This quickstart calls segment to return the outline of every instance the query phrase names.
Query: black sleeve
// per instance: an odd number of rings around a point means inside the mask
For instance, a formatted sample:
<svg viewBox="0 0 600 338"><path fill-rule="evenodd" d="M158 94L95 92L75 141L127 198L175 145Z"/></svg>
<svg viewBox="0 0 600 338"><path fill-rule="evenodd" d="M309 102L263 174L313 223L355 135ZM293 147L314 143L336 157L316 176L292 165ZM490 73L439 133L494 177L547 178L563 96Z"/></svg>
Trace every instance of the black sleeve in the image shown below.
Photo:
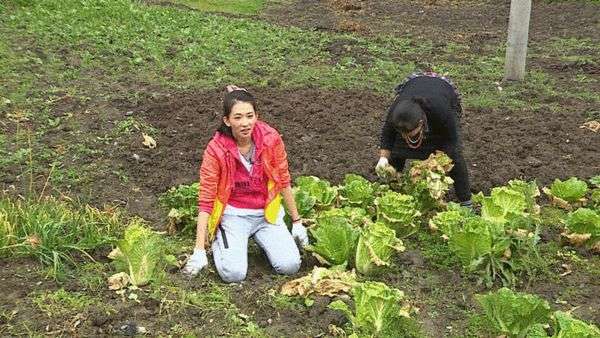
<svg viewBox="0 0 600 338"><path fill-rule="evenodd" d="M452 110L444 110L443 114L441 114L441 122L442 126L441 130L442 136L448 144L459 144L459 126L457 118L456 112Z"/></svg>
<svg viewBox="0 0 600 338"><path fill-rule="evenodd" d="M390 152L393 148L396 140L396 136L397 134L392 124L387 117L383 125L380 140L380 149L390 150Z"/></svg>
<svg viewBox="0 0 600 338"><path fill-rule="evenodd" d="M462 150L459 141L454 143L448 143L443 150L454 162L454 166L449 175L454 181L455 192L460 202L471 200L471 195L469 179L466 162L465 161L462 154Z"/></svg>

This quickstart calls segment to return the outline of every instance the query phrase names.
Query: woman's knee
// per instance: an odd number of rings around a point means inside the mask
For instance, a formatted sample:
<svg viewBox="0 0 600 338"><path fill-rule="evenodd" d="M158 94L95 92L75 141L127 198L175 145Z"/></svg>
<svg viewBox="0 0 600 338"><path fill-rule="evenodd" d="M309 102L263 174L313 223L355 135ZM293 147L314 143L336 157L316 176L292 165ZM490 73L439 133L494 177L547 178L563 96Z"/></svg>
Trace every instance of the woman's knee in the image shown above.
<svg viewBox="0 0 600 338"><path fill-rule="evenodd" d="M291 255L287 257L280 259L273 263L273 267L276 272L280 274L287 275L292 275L298 272L300 268L301 263L301 259L299 255Z"/></svg>
<svg viewBox="0 0 600 338"><path fill-rule="evenodd" d="M229 283L235 283L243 281L246 278L247 270L240 267L224 267L220 269L218 269L218 273L223 281Z"/></svg>

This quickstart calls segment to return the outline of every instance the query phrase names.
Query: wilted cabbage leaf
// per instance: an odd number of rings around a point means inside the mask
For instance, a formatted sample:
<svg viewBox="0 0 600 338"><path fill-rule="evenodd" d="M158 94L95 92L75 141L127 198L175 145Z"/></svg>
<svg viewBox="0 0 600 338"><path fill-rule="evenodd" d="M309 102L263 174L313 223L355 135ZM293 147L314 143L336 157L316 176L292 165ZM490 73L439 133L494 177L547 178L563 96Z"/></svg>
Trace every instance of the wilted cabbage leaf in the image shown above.
<svg viewBox="0 0 600 338"><path fill-rule="evenodd" d="M333 297L334 296L348 293L356 281L356 274L352 271L345 271L344 269L336 268L329 269L315 266L309 275L290 281L284 284L281 289L281 293L288 296L301 296L306 297L314 294L317 295Z"/></svg>
<svg viewBox="0 0 600 338"><path fill-rule="evenodd" d="M453 183L453 181L448 175L453 166L452 161L446 154L440 151L436 151L423 161L416 160L411 163L411 167L408 173L408 177L404 183L402 191L416 198L418 206L422 210L434 209L443 204L444 197Z"/></svg>
<svg viewBox="0 0 600 338"><path fill-rule="evenodd" d="M147 134L143 133L142 132L143 141L143 145L151 149L152 149L156 148L157 144L157 143L154 138L153 138Z"/></svg>
<svg viewBox="0 0 600 338"><path fill-rule="evenodd" d="M405 250L402 241L397 238L394 230L386 226L384 223L376 222L366 226L359 238L357 247L355 264L357 271L363 274L368 275L378 271L381 266L389 266L393 254Z"/></svg>
<svg viewBox="0 0 600 338"><path fill-rule="evenodd" d="M114 274L108 278L108 282L109 290L117 290L121 289L125 287L129 284L130 280L129 276L127 273L123 272L119 272L119 273Z"/></svg>

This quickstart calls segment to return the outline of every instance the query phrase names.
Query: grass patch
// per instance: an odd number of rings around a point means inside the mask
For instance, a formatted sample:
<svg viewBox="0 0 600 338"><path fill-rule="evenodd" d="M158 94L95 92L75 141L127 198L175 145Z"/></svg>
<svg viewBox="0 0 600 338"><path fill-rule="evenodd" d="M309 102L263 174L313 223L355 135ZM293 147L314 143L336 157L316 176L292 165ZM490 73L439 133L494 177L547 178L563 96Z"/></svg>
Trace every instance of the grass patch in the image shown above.
<svg viewBox="0 0 600 338"><path fill-rule="evenodd" d="M79 257L93 260L90 254L96 249L107 246L115 241L115 234L120 231L121 223L119 215L113 211L107 210L103 211L89 206L80 206L72 203L49 198L37 200L16 200L0 195L0 256L26 256L38 258L41 263L49 268L49 275L56 277L62 277L65 272L65 264L75 265Z"/></svg>
<svg viewBox="0 0 600 338"><path fill-rule="evenodd" d="M471 313L467 320L467 326L465 329L464 335L457 335L452 337L474 337L492 337L496 332L492 328L492 324L486 316L482 314L475 314Z"/></svg>
<svg viewBox="0 0 600 338"><path fill-rule="evenodd" d="M237 293L237 286L229 287L221 283L202 278L199 282L203 284L202 290L194 291L173 285L167 285L168 281L159 287L154 288L150 296L161 303L159 315L176 316L187 311L202 312L202 320L188 327L181 325L175 328L180 332L193 333L200 336L225 335L237 337L268 337L263 331L252 319L251 315L242 313L232 300L232 291ZM213 323L211 329L218 330L212 333L202 327L207 323Z"/></svg>
<svg viewBox="0 0 600 338"><path fill-rule="evenodd" d="M437 234L432 234L427 231L418 231L416 235L416 239L415 247L419 249L430 264L437 268L445 269L454 268L461 265L458 257L451 252L446 242ZM409 243L409 245L413 243Z"/></svg>
<svg viewBox="0 0 600 338"><path fill-rule="evenodd" d="M79 292L70 292L63 289L52 292L42 293L34 297L32 300L35 305L49 317L54 317L81 312L86 310L90 306L96 304L101 304L100 300L89 296Z"/></svg>
<svg viewBox="0 0 600 338"><path fill-rule="evenodd" d="M172 0L171 2L188 6L199 10L213 12L219 12L250 15L255 14L262 9L265 4L265 0Z"/></svg>
<svg viewBox="0 0 600 338"><path fill-rule="evenodd" d="M107 278L109 275L110 269L110 265L98 262L91 262L79 266L77 269L77 278L81 286L86 290L94 292L99 292L102 290L106 289L107 283Z"/></svg>
<svg viewBox="0 0 600 338"><path fill-rule="evenodd" d="M77 79L90 76L95 79L107 77L113 81L155 83L177 88L203 88L219 86L232 82L251 85L255 87L268 86L288 87L313 86L344 88L369 88L389 92L400 77L416 68L411 62L396 62L411 45L407 39L381 38L372 40L347 35L335 35L292 28L284 28L243 18L229 18L205 13L160 6L149 6L126 0L118 0L109 2L44 0L25 7L13 5L8 16L3 17L0 22L14 39L28 39L44 53L39 67L50 72L78 72ZM333 55L328 46L340 39L349 40L357 48L367 52L376 58L368 64L357 60L356 56L344 52L340 55ZM49 69L45 59L54 60L58 54L64 60L76 60L77 68L67 61L58 69ZM13 69L18 65L11 65L6 67Z"/></svg>

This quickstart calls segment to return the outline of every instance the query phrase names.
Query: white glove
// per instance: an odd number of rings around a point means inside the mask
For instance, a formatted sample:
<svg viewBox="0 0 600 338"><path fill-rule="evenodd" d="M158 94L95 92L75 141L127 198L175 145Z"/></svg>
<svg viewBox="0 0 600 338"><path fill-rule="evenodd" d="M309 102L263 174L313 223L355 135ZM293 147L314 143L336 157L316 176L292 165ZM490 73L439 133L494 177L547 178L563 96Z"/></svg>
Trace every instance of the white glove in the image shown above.
<svg viewBox="0 0 600 338"><path fill-rule="evenodd" d="M182 272L187 276L192 277L198 274L204 267L208 265L208 259L207 261L206 250L202 249L195 248L193 253L188 260L188 261Z"/></svg>
<svg viewBox="0 0 600 338"><path fill-rule="evenodd" d="M378 162L375 168L376 174L381 177L384 177L389 175L392 174L392 175L396 173L396 171L393 166L390 165L387 158L385 157L380 157Z"/></svg>
<svg viewBox="0 0 600 338"><path fill-rule="evenodd" d="M308 235L307 233L307 229L303 226L301 221L299 221L292 224L292 235L295 241L302 247L307 246L309 243Z"/></svg>

